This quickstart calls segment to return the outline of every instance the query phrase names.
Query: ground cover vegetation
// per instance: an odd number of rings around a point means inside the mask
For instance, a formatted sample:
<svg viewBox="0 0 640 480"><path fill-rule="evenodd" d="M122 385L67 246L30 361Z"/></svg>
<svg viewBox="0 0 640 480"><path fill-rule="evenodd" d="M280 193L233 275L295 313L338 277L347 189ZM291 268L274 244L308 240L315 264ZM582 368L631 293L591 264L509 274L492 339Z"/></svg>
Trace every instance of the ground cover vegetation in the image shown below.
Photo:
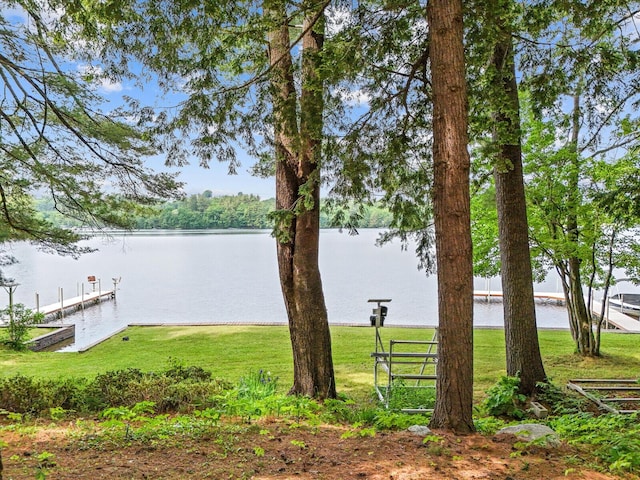
<svg viewBox="0 0 640 480"><path fill-rule="evenodd" d="M514 475L518 478L632 478L640 469L640 447L637 415L599 415L579 397L568 396L559 386L567 378L595 368L596 375L623 376L639 359L630 346L637 344L634 335L613 335L608 344L615 346L606 364L574 354L569 332L541 331L541 345L551 373L560 381L543 387L537 399L550 409L550 416L542 421L553 427L566 445L550 449L542 443L493 438L498 428L517 421L530 421L530 411L518 391L518 379L504 376L504 365L496 351L504 350L504 338L500 330L477 330L475 339L477 364L474 425L480 434L456 438L439 431L413 437L402 431L411 425L428 423L429 416L404 414L393 406L384 410L371 390L370 352L371 330L366 328L336 327L332 333L336 363L340 398L318 402L306 397L287 395L285 386L293 372L288 362L280 363L279 345L287 339L286 327L137 327L128 329L129 343L116 338L83 354L50 353L42 364L49 364L49 370L39 371L40 354L0 351L4 374L0 378L0 427L5 478L130 478L138 474L159 478L284 478L293 475L303 478L348 478L344 468L352 468L371 479L384 472L452 478L459 474ZM215 362L198 348L198 340L204 345L213 342L228 356ZM136 343L141 368L127 368L129 359L117 362ZM390 329L389 335L424 338L426 329ZM254 367L274 356L274 370ZM180 357L165 358L163 344ZM261 352L249 346L260 340ZM11 374L4 365L14 365Z"/></svg>

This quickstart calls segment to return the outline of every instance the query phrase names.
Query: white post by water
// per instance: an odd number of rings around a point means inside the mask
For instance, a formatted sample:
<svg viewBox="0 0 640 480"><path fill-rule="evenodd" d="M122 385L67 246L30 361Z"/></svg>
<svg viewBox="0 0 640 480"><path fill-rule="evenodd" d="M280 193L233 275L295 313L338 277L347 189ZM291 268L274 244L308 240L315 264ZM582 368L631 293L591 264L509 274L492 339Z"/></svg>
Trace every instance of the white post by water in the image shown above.
<svg viewBox="0 0 640 480"><path fill-rule="evenodd" d="M39 295L36 291L35 295L36 311L36 313L38 313L40 309L39 296Z"/></svg>

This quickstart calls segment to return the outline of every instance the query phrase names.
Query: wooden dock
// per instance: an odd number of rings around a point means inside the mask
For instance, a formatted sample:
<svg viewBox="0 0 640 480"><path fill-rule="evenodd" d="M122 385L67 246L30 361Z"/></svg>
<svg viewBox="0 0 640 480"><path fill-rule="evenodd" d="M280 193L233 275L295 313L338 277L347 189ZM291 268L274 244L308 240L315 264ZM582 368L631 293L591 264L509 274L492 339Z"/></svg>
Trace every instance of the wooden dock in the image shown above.
<svg viewBox="0 0 640 480"><path fill-rule="evenodd" d="M114 290L107 290L105 291L97 291L87 292L81 295L62 300L48 305L37 307L33 309L36 312L42 313L46 317L51 315L64 316L64 312L71 309L82 309L88 306L93 305L107 299L114 299Z"/></svg>
<svg viewBox="0 0 640 480"><path fill-rule="evenodd" d="M534 298L539 299L556 301L563 304L565 300L563 292L534 292ZM474 297L482 297L488 300L492 298L503 298L503 291L479 290L474 290Z"/></svg>
<svg viewBox="0 0 640 480"><path fill-rule="evenodd" d="M611 308L605 312L604 328L613 328L621 331L633 333L640 333L640 321ZM563 293L555 292L534 292L534 298L539 299L556 301L560 304L563 304L565 300ZM474 290L474 297L482 297L488 301L492 298L497 298L501 299L504 294L500 291ZM591 308L593 313L599 316L602 308L602 303L595 300L591 302Z"/></svg>
<svg viewBox="0 0 640 480"><path fill-rule="evenodd" d="M612 308L608 308L605 312L604 328L609 328L612 326L617 329L625 332L640 333L640 321L635 319ZM602 308L602 303L597 301L592 301L591 309L594 313L599 316Z"/></svg>

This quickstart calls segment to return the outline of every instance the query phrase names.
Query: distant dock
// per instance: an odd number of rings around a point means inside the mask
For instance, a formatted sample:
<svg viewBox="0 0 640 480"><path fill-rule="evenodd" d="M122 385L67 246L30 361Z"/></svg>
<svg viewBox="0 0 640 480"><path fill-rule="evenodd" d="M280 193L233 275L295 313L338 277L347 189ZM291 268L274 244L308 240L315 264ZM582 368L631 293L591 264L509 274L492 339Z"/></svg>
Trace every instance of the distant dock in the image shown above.
<svg viewBox="0 0 640 480"><path fill-rule="evenodd" d="M630 333L640 333L640 321L611 308L607 308L605 311L604 328L610 329L611 328ZM536 299L556 301L559 304L564 304L565 300L563 293L555 292L534 292L534 298ZM474 290L474 297L480 297L488 301L493 298L502 299L503 295L502 291ZM602 303L594 300L591 303L591 310L595 315L599 316L602 308Z"/></svg>
<svg viewBox="0 0 640 480"><path fill-rule="evenodd" d="M534 299L551 300L556 301L560 304L563 304L565 300L564 294L560 292L534 292ZM492 298L503 298L503 291L479 290L474 290L474 297L480 297L484 298L489 301Z"/></svg>

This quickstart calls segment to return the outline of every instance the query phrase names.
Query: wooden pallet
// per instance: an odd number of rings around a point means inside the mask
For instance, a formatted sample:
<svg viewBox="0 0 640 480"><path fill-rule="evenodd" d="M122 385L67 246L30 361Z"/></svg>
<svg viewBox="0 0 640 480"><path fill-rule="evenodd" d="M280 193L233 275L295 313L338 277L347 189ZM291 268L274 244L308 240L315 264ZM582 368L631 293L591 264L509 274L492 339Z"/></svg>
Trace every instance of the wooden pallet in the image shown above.
<svg viewBox="0 0 640 480"><path fill-rule="evenodd" d="M567 387L579 393L595 403L602 410L610 413L619 414L630 414L640 411L640 383L638 379L575 379L568 382Z"/></svg>

